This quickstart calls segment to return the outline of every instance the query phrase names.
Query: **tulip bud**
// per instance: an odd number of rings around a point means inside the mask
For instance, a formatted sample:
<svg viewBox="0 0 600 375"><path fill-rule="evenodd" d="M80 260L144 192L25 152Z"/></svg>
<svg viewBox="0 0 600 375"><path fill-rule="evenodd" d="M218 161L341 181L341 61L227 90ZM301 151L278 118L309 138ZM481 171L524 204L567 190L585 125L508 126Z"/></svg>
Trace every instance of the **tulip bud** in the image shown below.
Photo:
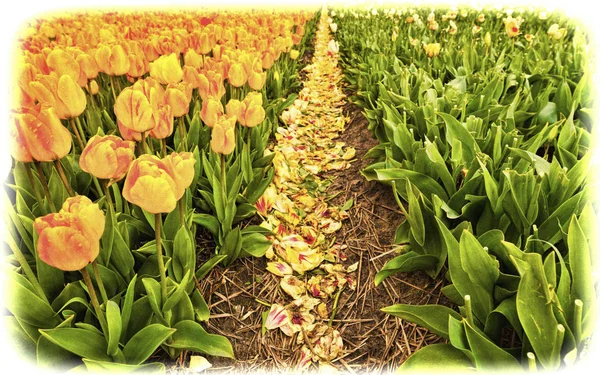
<svg viewBox="0 0 600 375"><path fill-rule="evenodd" d="M126 174L132 161L135 159L134 150L135 152L135 143L130 141L125 141L118 137L113 135L101 136L96 135L89 140L80 157L79 162L81 169L100 179L110 179L112 182L121 180Z"/></svg>
<svg viewBox="0 0 600 375"><path fill-rule="evenodd" d="M211 148L215 153L227 155L234 151L236 141L235 134L235 130L236 116L221 116L212 129L211 140Z"/></svg>
<svg viewBox="0 0 600 375"><path fill-rule="evenodd" d="M96 80L92 80L89 84L89 91L91 95L97 95L99 91L99 86Z"/></svg>
<svg viewBox="0 0 600 375"><path fill-rule="evenodd" d="M208 126L212 128L216 123L219 117L223 116L223 107L220 101L216 100L210 97L202 101L201 117L202 121Z"/></svg>
<svg viewBox="0 0 600 375"><path fill-rule="evenodd" d="M167 164L154 155L145 154L136 159L131 165L124 184L122 192L123 196L127 201L140 207L148 212L154 214L172 212L176 206L178 189L173 172Z"/></svg>
<svg viewBox="0 0 600 375"><path fill-rule="evenodd" d="M38 105L26 112L12 115L9 123L11 136L13 140L11 147L11 154L15 160L23 162L30 162L34 160L48 162L61 159L70 152L72 143L72 137L70 132L62 124L56 113L54 108L43 105Z"/></svg>
<svg viewBox="0 0 600 375"><path fill-rule="evenodd" d="M294 49L291 49L289 53L290 57L292 60L296 60L297 59L299 55L299 51Z"/></svg>
<svg viewBox="0 0 600 375"><path fill-rule="evenodd" d="M177 188L176 191L176 199L179 200L184 195L185 191L191 184L193 180L195 172L194 167L196 161L192 153L188 152L182 152L180 153L172 153L164 158L163 160L168 167L171 168L172 174L174 177Z"/></svg>
<svg viewBox="0 0 600 375"><path fill-rule="evenodd" d="M484 36L484 41L487 48L488 46L488 49L491 45L491 34L489 32L485 32L487 33Z"/></svg>
<svg viewBox="0 0 600 375"><path fill-rule="evenodd" d="M39 258L47 264L64 271L78 271L95 260L99 253L99 241L104 231L105 223L104 215L97 204L92 203L90 199L84 196L76 196L67 199L58 213L54 213L35 219L34 227L38 235L37 250Z"/></svg>

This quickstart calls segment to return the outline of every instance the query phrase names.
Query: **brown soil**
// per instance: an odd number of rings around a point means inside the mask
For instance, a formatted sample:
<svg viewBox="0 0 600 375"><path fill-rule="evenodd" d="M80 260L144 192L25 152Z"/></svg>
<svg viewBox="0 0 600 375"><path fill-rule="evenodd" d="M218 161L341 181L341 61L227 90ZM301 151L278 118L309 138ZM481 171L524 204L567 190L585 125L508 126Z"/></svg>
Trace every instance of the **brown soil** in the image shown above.
<svg viewBox="0 0 600 375"><path fill-rule="evenodd" d="M367 371L378 373L392 371L417 349L425 345L442 340L425 329L381 312L380 308L397 303L417 304L446 303L439 291L444 279L432 280L423 273L400 274L390 277L376 288L373 281L375 275L387 261L395 256L393 242L396 228L403 219L389 187L373 181L369 182L359 173L370 162L362 158L366 152L377 144L367 129L367 122L360 110L354 104L348 103L343 110L350 120L340 140L356 150L356 159L348 170L328 174L333 181L329 188L331 194L340 193L333 200L334 204L342 206L349 199L354 199L354 206L349 210L350 216L337 235L337 243L346 245L347 264L359 262L356 291L345 290L341 295L333 326L342 333L346 353L332 365L351 373ZM269 309L258 301L269 303L286 299L278 285L278 278L266 271L265 258L244 258L227 268L217 267L199 284L210 308L211 318L206 326L209 332L223 335L230 338L237 360L208 357L213 366L209 371L284 371L296 362L296 358L289 358L291 353L297 353L299 348L294 339L287 337L278 330L261 333L262 313ZM172 372L184 370L189 360L189 353L185 353L169 368ZM213 250L211 241L199 244L207 247L200 258L208 257Z"/></svg>

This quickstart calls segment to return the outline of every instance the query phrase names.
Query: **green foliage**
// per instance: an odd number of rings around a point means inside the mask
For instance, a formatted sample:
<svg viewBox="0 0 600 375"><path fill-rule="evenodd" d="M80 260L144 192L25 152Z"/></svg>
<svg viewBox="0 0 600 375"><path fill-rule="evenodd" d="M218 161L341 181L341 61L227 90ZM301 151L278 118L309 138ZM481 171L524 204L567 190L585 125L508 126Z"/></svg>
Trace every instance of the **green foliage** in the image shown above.
<svg viewBox="0 0 600 375"><path fill-rule="evenodd" d="M596 295L592 273L597 264L591 250L594 216L588 181L590 166L590 119L587 114L593 106L585 46L585 34L571 21L558 14L549 14L546 20L539 19L536 12L520 11L511 16L525 19L520 32L534 35L531 42L507 36L502 19L505 14L490 10L447 13L447 9L434 10L440 26L436 31L427 28L428 7L395 14L379 10L376 16L362 11L340 10L334 19L346 81L355 94L352 100L363 109L373 135L381 143L366 154L373 162L362 171L366 178L390 185L406 218L397 229L396 241L405 252L389 261L375 277L376 285L394 273L422 269L435 278L447 263L449 284L441 291L459 307L459 313L440 306L390 306L382 310L425 327L449 340L449 344L425 347L408 360L400 369L431 369L432 363L487 370L498 367L521 369L531 351L536 364L551 371L578 359L591 335ZM500 347L502 332L513 329L519 338L516 348ZM561 40L553 40L546 30L555 22L568 30ZM441 43L440 56L428 58L422 44ZM459 27L455 34L448 33L449 17ZM482 27L481 33L472 32L473 24ZM491 33L489 42L484 41L486 32ZM486 22L476 20L481 12Z"/></svg>

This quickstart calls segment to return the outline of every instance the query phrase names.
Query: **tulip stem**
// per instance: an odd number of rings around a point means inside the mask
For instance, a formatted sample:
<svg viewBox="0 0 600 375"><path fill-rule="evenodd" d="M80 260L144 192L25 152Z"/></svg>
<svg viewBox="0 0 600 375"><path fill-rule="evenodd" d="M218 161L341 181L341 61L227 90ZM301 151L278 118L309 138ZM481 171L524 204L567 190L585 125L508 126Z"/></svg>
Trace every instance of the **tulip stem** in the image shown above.
<svg viewBox="0 0 600 375"><path fill-rule="evenodd" d="M92 176L92 179L94 183L96 189L98 193L98 198L100 198L104 197L106 192L105 191L101 185L97 178L94 176Z"/></svg>
<svg viewBox="0 0 600 375"><path fill-rule="evenodd" d="M111 75L109 76L110 84L113 96L115 102L116 104L117 96L115 92L115 83L114 76Z"/></svg>
<svg viewBox="0 0 600 375"><path fill-rule="evenodd" d="M110 193L108 189L108 184L109 180L104 180L103 179L102 184L99 184L95 176L94 178L96 183L97 183L102 186L101 192L102 190L104 194L104 195L106 198L106 199L108 206L112 207L112 199Z"/></svg>
<svg viewBox="0 0 600 375"><path fill-rule="evenodd" d="M141 135L141 150L143 154L147 154L148 152L148 148L146 142L146 132L142 132Z"/></svg>
<svg viewBox="0 0 600 375"><path fill-rule="evenodd" d="M183 226L185 225L185 211L184 204L183 200L185 199L185 193L184 196L178 201L179 211L180 221L180 225Z"/></svg>
<svg viewBox="0 0 600 375"><path fill-rule="evenodd" d="M96 107L94 98L92 97L94 96L91 92L89 80L87 84L86 82L86 90L88 91L90 98L91 103L93 108L95 108Z"/></svg>
<svg viewBox="0 0 600 375"><path fill-rule="evenodd" d="M163 158L166 157L167 153L166 138L165 140L164 138L160 140L161 144L162 156Z"/></svg>
<svg viewBox="0 0 600 375"><path fill-rule="evenodd" d="M39 297L43 299L46 302L48 302L47 298L37 278L28 263L25 257L11 235L9 234L5 239L8 245L14 254L23 271L25 275L32 285Z"/></svg>
<svg viewBox="0 0 600 375"><path fill-rule="evenodd" d="M48 184L43 171L39 162L35 162L35 163L40 181L44 190L45 195L49 205L50 209L52 212L56 212L56 208L53 201L49 191Z"/></svg>
<svg viewBox="0 0 600 375"><path fill-rule="evenodd" d="M82 140L73 118L71 118L69 122L74 133L78 144L82 151L85 147Z"/></svg>
<svg viewBox="0 0 600 375"><path fill-rule="evenodd" d="M29 182L33 190L34 194L39 206L42 210L42 213L46 214L43 204L43 200L35 182L31 169L32 165L28 163L27 162L24 166Z"/></svg>
<svg viewBox="0 0 600 375"><path fill-rule="evenodd" d="M107 328L107 323L103 311L101 310L99 302L91 279L89 274L86 268L83 268L79 271L81 272L89 293L92 305L95 311L101 326L102 330L106 337L108 333Z"/></svg>
<svg viewBox="0 0 600 375"><path fill-rule="evenodd" d="M186 127L184 121L183 116L181 116L178 121L179 125L180 135L181 138L180 141L183 146L183 151L187 151L187 136Z"/></svg>
<svg viewBox="0 0 600 375"><path fill-rule="evenodd" d="M163 304L166 302L167 296L166 271L162 253L161 232L161 226L162 222L161 215L160 213L155 215L155 234L156 250L158 261L158 265L160 274L161 294Z"/></svg>
<svg viewBox="0 0 600 375"><path fill-rule="evenodd" d="M75 194L69 183L61 163L59 159L54 161L55 166L64 185L68 193L71 197L75 196Z"/></svg>
<svg viewBox="0 0 600 375"><path fill-rule="evenodd" d="M328 324L329 327L331 327L334 319L337 312L338 304L340 296L344 288L342 287L343 288L339 288L337 293L336 294L332 310Z"/></svg>
<svg viewBox="0 0 600 375"><path fill-rule="evenodd" d="M104 303L107 303L109 300L100 274L98 265L96 260L95 259L92 263L93 271L94 271L94 275Z"/></svg>
<svg viewBox="0 0 600 375"><path fill-rule="evenodd" d="M80 117L79 116L75 118L75 123L76 121L77 128L80 134L81 139L83 144L87 144L87 140L82 126L81 123Z"/></svg>

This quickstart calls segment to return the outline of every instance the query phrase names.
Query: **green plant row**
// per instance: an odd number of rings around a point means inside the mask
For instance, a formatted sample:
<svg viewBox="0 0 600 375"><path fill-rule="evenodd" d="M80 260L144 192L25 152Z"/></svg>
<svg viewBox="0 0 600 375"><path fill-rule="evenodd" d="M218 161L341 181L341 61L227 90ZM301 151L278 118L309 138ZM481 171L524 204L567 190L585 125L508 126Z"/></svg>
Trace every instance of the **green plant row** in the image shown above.
<svg viewBox="0 0 600 375"><path fill-rule="evenodd" d="M449 343L426 347L409 359L402 368L435 366L486 369L501 367L555 369L578 360L592 334L596 300L592 270L597 266L593 255L595 216L589 176L591 168L590 144L592 89L587 69L586 36L574 23L555 13L542 20L537 12L514 13L511 17L521 17L520 31L534 37L509 37L503 19L509 16L493 9L484 11L435 9L439 29L428 29L429 8L408 12L341 12L335 18L347 83L356 93L353 101L363 108L374 136L381 142L366 155L375 161L362 172L366 178L389 184L406 219L397 229L395 241L401 252L375 276L376 285L393 273L423 270L433 278L444 272L448 282L441 292L459 308L460 313L443 306L394 305L383 310L423 326L447 339ZM567 30L558 40L546 33L554 22ZM440 42L439 56L428 56L427 45ZM507 332L515 332L517 339L506 343Z"/></svg>

